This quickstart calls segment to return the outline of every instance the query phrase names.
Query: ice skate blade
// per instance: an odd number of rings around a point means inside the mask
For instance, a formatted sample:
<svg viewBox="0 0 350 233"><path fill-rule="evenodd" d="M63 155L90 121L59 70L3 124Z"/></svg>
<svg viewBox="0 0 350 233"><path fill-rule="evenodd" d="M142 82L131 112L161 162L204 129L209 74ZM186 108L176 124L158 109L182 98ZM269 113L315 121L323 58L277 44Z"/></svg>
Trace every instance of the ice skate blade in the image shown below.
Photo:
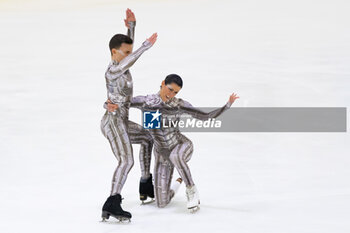
<svg viewBox="0 0 350 233"><path fill-rule="evenodd" d="M129 218L124 217L120 216L116 216L116 220L117 219L120 221L117 223L130 223L131 221L131 219Z"/></svg>
<svg viewBox="0 0 350 233"><path fill-rule="evenodd" d="M199 206L196 206L188 208L189 212L192 214L193 214L199 211L200 209L200 207Z"/></svg>
<svg viewBox="0 0 350 233"><path fill-rule="evenodd" d="M101 222L107 222L106 219L109 219L110 215L111 216L117 219L118 221L118 223L127 223L131 222L131 219L124 216L116 215L114 215L108 212L104 211L102 214L102 218Z"/></svg>
<svg viewBox="0 0 350 233"><path fill-rule="evenodd" d="M150 204L154 202L155 202L154 198L151 198L151 200L142 200L141 205L145 205Z"/></svg>
<svg viewBox="0 0 350 233"><path fill-rule="evenodd" d="M118 220L117 222L111 221L102 220L99 222L103 223L114 224L112 223L121 224L127 224L131 223L131 219L123 217L119 218L115 218Z"/></svg>

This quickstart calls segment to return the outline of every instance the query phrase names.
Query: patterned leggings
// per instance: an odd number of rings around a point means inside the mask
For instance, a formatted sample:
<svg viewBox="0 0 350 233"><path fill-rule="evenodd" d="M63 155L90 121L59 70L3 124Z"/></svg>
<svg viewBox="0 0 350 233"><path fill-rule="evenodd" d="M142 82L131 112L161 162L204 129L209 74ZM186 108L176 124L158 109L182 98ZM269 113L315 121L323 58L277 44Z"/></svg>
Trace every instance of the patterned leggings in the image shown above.
<svg viewBox="0 0 350 233"><path fill-rule="evenodd" d="M194 184L189 167L188 167L187 163L191 158L193 151L193 144L189 139L182 135L183 139L181 143L177 144L174 148L170 150L165 148L155 148L154 152L155 158L154 176L155 178L155 192L157 204L158 207L165 207L169 203L171 199L174 195L173 190L170 190L171 181L173 174L174 167L175 167L186 185L187 186L193 186Z"/></svg>
<svg viewBox="0 0 350 233"><path fill-rule="evenodd" d="M131 121L113 115L106 112L101 121L101 130L103 134L108 140L114 154L118 161L118 164L113 175L111 193L111 195L120 194L126 180L129 172L133 166L134 163L133 152L131 144L140 144L140 150L139 157L142 177L145 178L149 177L150 171L151 156L153 145L153 140L149 132L139 125Z"/></svg>

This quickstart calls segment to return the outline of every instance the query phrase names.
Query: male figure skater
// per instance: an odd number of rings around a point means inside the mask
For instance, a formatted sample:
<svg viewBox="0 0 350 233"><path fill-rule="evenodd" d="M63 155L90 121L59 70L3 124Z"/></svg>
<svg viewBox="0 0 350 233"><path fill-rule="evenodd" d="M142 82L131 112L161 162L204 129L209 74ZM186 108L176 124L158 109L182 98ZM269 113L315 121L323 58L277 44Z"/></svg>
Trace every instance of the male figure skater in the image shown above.
<svg viewBox="0 0 350 233"><path fill-rule="evenodd" d="M167 127L161 127L158 129L149 129L154 141L155 168L154 166L155 188L156 199L158 207L165 207L174 195L174 191L170 189L174 166L178 171L186 186L187 202L187 208L192 212L198 210L200 202L197 189L191 175L190 169L187 163L191 158L193 151L193 145L191 141L180 132L178 126L173 126ZM222 107L208 113L206 113L192 106L189 102L175 97L177 93L181 90L183 83L181 77L175 74L170 74L162 81L160 91L156 94L133 97L131 103L131 107L139 108L143 111L153 111L160 110L163 121L168 122L170 121L175 122L179 120L180 115L184 113L189 114L193 117L202 120L206 120L210 118L216 118L229 108L236 99L240 97L233 93L226 104ZM113 104L108 101L107 105L108 111L113 111L120 106Z"/></svg>
<svg viewBox="0 0 350 233"><path fill-rule="evenodd" d="M152 177L150 173L150 164L153 142L151 135L141 126L128 120L128 115L130 103L133 93L133 81L129 69L143 53L153 45L157 39L157 34L155 33L148 39L144 42L140 48L133 52L133 44L136 21L134 14L130 9L127 9L126 14L125 24L128 28L127 35L117 34L110 39L109 46L112 60L107 69L105 75L108 99L113 103L118 104L119 108L115 111L111 112L106 111L101 121L101 130L103 134L108 140L114 154L118 161L118 164L113 176L111 192L102 209L102 216L103 220L107 219L112 216L120 220L129 219L132 217L131 213L124 211L121 207L122 196L120 195L128 174L134 163L131 143L140 144L140 162L142 175L140 183L140 196L141 200L146 199L147 195L154 198L153 190Z"/></svg>

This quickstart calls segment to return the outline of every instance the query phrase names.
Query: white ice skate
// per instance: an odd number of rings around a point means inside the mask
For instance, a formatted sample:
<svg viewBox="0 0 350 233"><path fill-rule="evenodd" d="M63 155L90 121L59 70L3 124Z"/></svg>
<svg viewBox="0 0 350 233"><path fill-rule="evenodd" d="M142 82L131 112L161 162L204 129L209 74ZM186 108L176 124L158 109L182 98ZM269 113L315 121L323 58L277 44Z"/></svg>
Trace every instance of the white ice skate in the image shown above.
<svg viewBox="0 0 350 233"><path fill-rule="evenodd" d="M188 202L187 203L187 207L191 213L194 213L198 211L200 203L199 196L198 192L195 186L196 185L194 185L190 187L186 187L186 193Z"/></svg>

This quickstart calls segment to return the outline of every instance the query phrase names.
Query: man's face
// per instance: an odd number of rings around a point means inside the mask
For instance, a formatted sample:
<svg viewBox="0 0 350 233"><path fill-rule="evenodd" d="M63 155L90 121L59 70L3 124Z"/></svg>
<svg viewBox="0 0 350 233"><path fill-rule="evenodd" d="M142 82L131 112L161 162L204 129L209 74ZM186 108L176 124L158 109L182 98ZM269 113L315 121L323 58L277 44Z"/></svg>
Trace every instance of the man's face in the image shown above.
<svg viewBox="0 0 350 233"><path fill-rule="evenodd" d="M132 53L133 48L133 44L130 44L122 43L120 48L118 49L112 49L112 53L113 57L117 59L119 62L125 58L127 56Z"/></svg>
<svg viewBox="0 0 350 233"><path fill-rule="evenodd" d="M170 101L172 98L176 96L181 89L182 88L175 83L171 83L166 85L165 82L166 81L163 81L161 86L160 95L163 101L166 102Z"/></svg>

